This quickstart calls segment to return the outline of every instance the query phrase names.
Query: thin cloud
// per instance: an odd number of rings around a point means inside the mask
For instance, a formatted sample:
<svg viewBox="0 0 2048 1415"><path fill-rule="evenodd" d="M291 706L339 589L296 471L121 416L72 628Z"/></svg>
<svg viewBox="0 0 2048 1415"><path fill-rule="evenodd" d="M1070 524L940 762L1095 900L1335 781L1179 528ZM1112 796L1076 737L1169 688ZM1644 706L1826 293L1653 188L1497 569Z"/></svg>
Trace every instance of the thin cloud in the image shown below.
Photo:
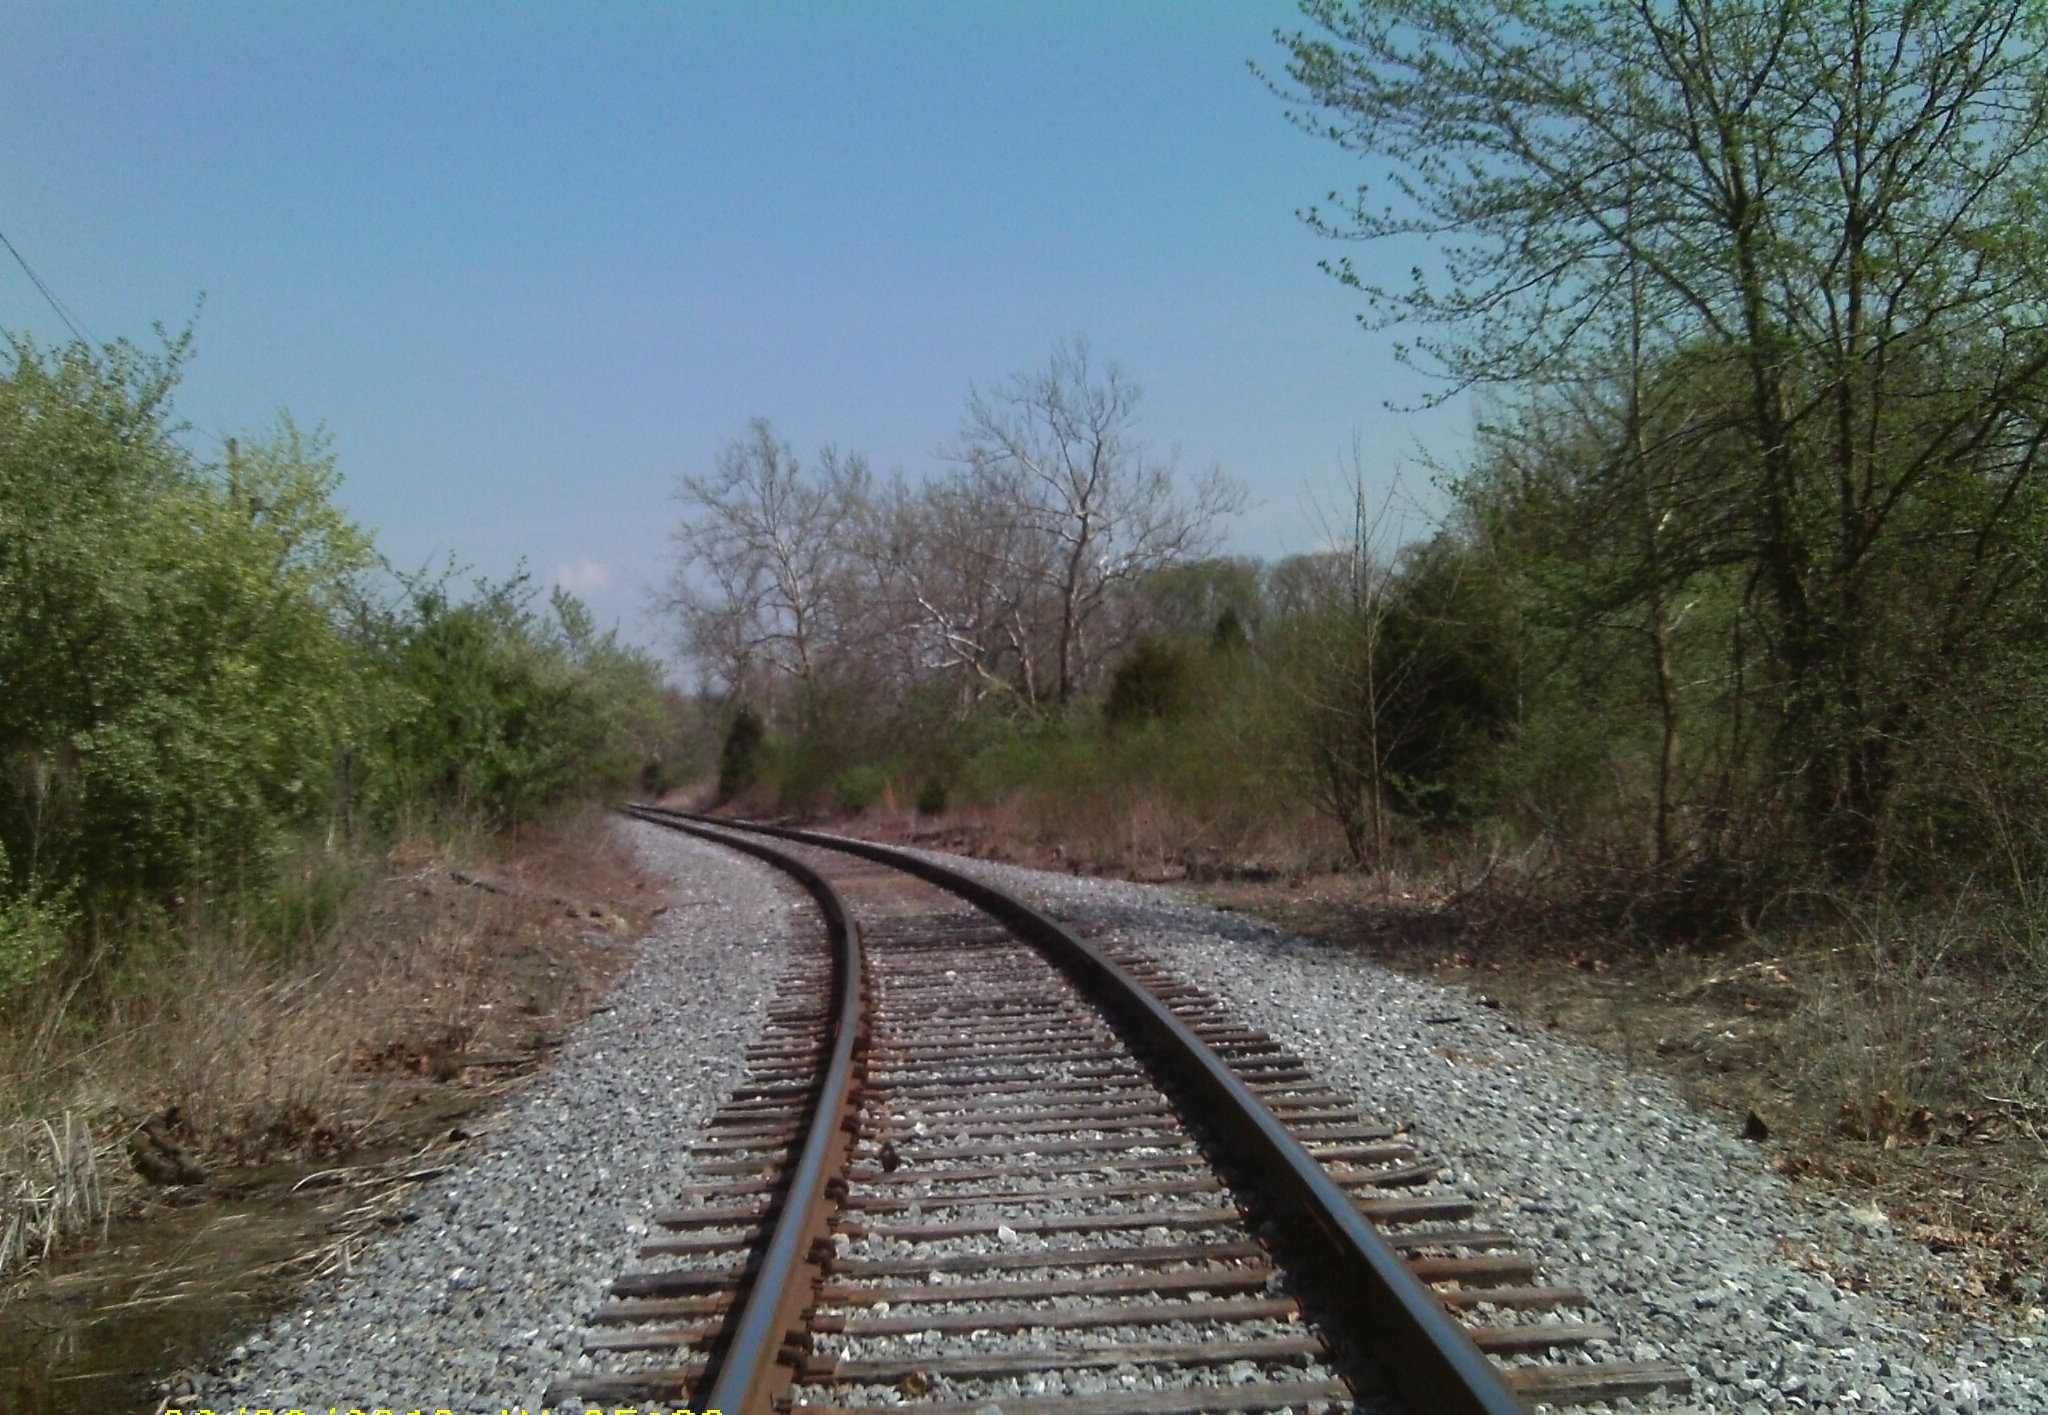
<svg viewBox="0 0 2048 1415"><path fill-rule="evenodd" d="M558 587L578 596L602 595L610 591L614 584L613 573L608 565L588 558L558 565L553 581Z"/></svg>

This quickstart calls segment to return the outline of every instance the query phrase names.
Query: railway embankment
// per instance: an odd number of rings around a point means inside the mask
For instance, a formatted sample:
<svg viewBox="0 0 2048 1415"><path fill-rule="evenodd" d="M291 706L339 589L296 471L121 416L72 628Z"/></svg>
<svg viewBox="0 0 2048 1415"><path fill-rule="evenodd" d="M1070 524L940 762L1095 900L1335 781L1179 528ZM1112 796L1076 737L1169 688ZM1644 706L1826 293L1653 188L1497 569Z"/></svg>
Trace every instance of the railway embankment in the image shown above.
<svg viewBox="0 0 2048 1415"><path fill-rule="evenodd" d="M1556 1278L1583 1283L1633 1342L1691 1368L1696 1387L1679 1408L2032 1411L2048 1406L2048 1340L1974 1321L1942 1304L1928 1253L1880 1215L1786 1181L1758 1151L1659 1081L1606 1054L1528 1025L1466 988L1442 987L1162 888L967 862L1089 937L1137 948L1216 995L1367 1106L1412 1115L1417 1139L1489 1202ZM640 959L547 1075L503 1116L473 1158L423 1190L418 1205L347 1279L309 1289L298 1306L203 1377L203 1390L228 1404L440 1403L491 1410L537 1400L543 1382L586 1358L579 1346L587 1313L641 1242L661 1184L676 1183L676 1143L733 1088L786 950L776 944L807 908L760 866L635 826L635 837L676 892Z"/></svg>

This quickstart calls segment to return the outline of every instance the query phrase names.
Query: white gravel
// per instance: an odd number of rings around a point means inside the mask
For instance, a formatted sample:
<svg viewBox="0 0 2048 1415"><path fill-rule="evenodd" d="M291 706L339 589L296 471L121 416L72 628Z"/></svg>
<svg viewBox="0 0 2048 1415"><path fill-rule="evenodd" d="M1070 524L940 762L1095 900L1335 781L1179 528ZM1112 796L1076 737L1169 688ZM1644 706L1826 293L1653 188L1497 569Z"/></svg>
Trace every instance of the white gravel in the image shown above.
<svg viewBox="0 0 2048 1415"><path fill-rule="evenodd" d="M1362 958L1204 905L1170 889L1059 875L937 854L933 856L1034 902L1076 928L1130 943L1227 1000L1240 1017L1300 1051L1323 1080L1352 1091L1366 1109L1416 1123L1418 1143L1476 1191L1495 1197L1501 1220L1537 1259L1545 1278L1581 1286L1626 1336L1611 1359L1673 1359L1694 1371L1695 1389L1676 1408L1718 1411L2048 1412L2048 1323L2034 1316L2035 1335L2005 1333L1940 1312L1929 1295L1933 1259L1874 1210L1794 1187L1767 1167L1765 1154L1681 1100L1664 1081L1635 1072L1611 1057L1551 1034L1529 1034L1466 991L1404 976ZM1848 1263L1887 1274L1877 1294L1847 1292L1828 1275Z"/></svg>
<svg viewBox="0 0 2048 1415"><path fill-rule="evenodd" d="M623 821L653 874L670 882L669 906L603 1008L574 1033L557 1063L487 1127L462 1167L421 1191L412 1207L417 1219L376 1248L353 1277L308 1293L304 1303L237 1347L231 1359L204 1380L202 1404L221 1411L243 1408L537 1410L548 1380L577 1368L585 1320L646 1233L649 1217L679 1183L682 1149L744 1074L743 1050L763 1026L763 1010L787 957L784 941L816 929L815 907L766 865L673 832Z"/></svg>

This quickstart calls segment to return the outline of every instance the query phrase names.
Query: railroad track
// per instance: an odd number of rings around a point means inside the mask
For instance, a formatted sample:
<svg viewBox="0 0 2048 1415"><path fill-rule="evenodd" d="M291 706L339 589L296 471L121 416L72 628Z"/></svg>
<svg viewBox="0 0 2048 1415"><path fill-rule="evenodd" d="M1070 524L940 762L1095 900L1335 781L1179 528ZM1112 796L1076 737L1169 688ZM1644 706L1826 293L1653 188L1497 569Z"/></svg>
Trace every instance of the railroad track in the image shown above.
<svg viewBox="0 0 2048 1415"><path fill-rule="evenodd" d="M1602 1359L1617 1334L1591 1318L1584 1294L1539 1283L1534 1265L1392 1127L1367 1120L1270 1037L1233 1019L1227 1004L1130 950L1089 944L1010 896L906 853L864 842L635 807L634 816L748 852L790 873L816 898L827 927L798 954L749 1060L750 1076L688 1146L690 1178L592 1322L587 1369L558 1381L548 1400L808 1415L886 1405L941 1412L1036 1412L1040 1415L1187 1415L1205 1411L1370 1410L1488 1414L1686 1389L1687 1373L1668 1362Z"/></svg>

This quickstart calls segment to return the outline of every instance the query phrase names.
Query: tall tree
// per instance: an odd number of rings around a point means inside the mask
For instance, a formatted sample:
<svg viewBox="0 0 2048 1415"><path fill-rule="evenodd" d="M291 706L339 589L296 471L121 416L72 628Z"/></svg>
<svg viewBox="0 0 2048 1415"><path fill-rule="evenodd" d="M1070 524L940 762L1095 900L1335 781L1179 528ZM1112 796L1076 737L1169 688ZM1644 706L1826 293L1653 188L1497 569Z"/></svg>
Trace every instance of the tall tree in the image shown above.
<svg viewBox="0 0 2048 1415"><path fill-rule="evenodd" d="M849 575L849 530L872 480L863 457L824 449L815 472L807 471L766 419L758 419L721 451L710 475L679 475L675 495L687 517L673 536L677 557L666 603L678 616L683 646L729 695L742 698L780 677L797 683L800 712L807 709L826 654L844 642L836 597Z"/></svg>
<svg viewBox="0 0 2048 1415"><path fill-rule="evenodd" d="M989 504L998 506L1025 534L1026 558L1010 569L1029 580L1048 599L1056 696L1066 702L1121 643L1112 641L1108 612L1115 596L1165 567L1207 554L1213 547L1219 521L1242 505L1241 492L1213 467L1183 491L1171 461L1155 458L1135 435L1140 389L1113 363L1097 369L1084 340L1058 345L1043 368L1018 374L992 390L973 390L953 457Z"/></svg>
<svg viewBox="0 0 2048 1415"><path fill-rule="evenodd" d="M1427 246L1410 282L1389 286L1342 259L1331 269L1367 299L1369 322L1413 331L1404 353L1460 386L1528 388L1607 364L1619 329L1632 324L1648 366L1690 359L1731 396L1713 411L1735 439L1718 492L1730 509L1776 731L1775 761L1811 839L1846 874L1868 866L1919 697L1942 665L1995 644L2004 611L2039 575L2027 548L2044 512L2040 472L2048 392L2048 9L2021 0L1303 0L1319 32L1286 38L1293 95L1312 130L1380 162L1382 175L1309 218L1331 236ZM1665 538L1649 548L1673 568L1703 556Z"/></svg>

